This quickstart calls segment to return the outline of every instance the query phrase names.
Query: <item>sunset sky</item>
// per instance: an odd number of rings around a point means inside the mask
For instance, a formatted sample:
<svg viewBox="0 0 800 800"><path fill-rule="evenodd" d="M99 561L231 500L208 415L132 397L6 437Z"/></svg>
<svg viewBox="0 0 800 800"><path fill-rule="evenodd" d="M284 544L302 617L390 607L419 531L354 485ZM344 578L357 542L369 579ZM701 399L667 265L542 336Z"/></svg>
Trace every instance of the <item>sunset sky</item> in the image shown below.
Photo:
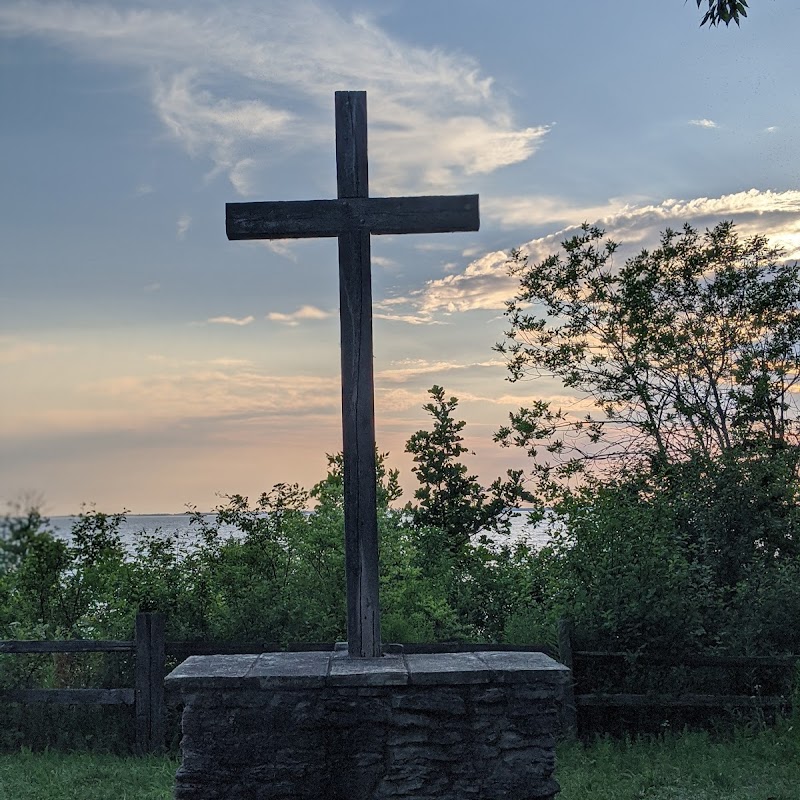
<svg viewBox="0 0 800 800"><path fill-rule="evenodd" d="M280 480L310 486L325 475L325 454L341 449L336 241L227 242L224 222L226 201L335 198L334 90L367 90L371 195L480 193L481 232L373 238L377 444L401 471L408 500L414 485L403 442L425 423L426 389L437 382L459 398L474 470L487 481L525 459L493 444L490 437L511 410L537 396L575 404L554 382L511 384L492 345L502 337L504 302L516 289L504 266L508 250L523 245L535 259L552 252L581 222L599 223L632 251L654 243L660 230L690 221L701 228L732 218L743 233L765 233L791 257L800 257L800 91L796 74L800 6L781 0L754 0L742 28L701 29L695 0L539 2L287 0L2 1L0 21L0 501L38 497L49 514L71 514L88 502L105 511L181 512L187 503L210 509L224 492L256 495Z"/></svg>

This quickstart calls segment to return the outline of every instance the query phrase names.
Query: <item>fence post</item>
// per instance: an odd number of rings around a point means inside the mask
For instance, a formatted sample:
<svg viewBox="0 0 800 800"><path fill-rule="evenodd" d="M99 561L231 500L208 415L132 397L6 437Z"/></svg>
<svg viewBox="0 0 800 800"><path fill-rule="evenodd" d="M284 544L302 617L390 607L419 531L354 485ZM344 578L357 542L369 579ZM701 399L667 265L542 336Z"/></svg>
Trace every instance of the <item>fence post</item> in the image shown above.
<svg viewBox="0 0 800 800"><path fill-rule="evenodd" d="M139 612L136 617L135 628L136 655L135 660L135 698L136 746L139 753L156 753L163 750L165 734L164 680L165 668L165 643L164 639L165 623L163 614Z"/></svg>
<svg viewBox="0 0 800 800"><path fill-rule="evenodd" d="M558 622L557 632L559 661L570 669L570 676L564 687L561 715L562 731L563 735L568 738L574 738L577 734L577 713L574 689L574 673L572 647L572 626L570 620L562 617Z"/></svg>

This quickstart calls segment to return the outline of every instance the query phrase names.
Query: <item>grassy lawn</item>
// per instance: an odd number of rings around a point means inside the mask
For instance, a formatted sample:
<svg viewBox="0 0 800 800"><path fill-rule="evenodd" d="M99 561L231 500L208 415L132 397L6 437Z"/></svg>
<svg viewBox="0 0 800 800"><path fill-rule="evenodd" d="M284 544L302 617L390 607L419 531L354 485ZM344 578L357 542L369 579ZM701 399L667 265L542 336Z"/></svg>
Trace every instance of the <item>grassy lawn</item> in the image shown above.
<svg viewBox="0 0 800 800"><path fill-rule="evenodd" d="M800 800L800 730L785 725L782 730L757 733L740 731L725 741L714 741L704 733L685 733L651 741L616 742L600 740L587 747L577 744L559 748L557 777L563 789L558 800Z"/></svg>
<svg viewBox="0 0 800 800"><path fill-rule="evenodd" d="M82 753L70 754L52 752L36 753L24 752L0 755L0 799L5 800L171 800L173 781L179 761L163 757L134 758Z"/></svg>
<svg viewBox="0 0 800 800"><path fill-rule="evenodd" d="M602 739L589 746L577 744L560 746L557 776L563 788L558 800L800 800L800 731L785 725L781 730L758 733L740 732L725 742L716 742L704 734L672 735L657 741L614 742ZM128 758L103 755L24 752L0 755L0 799L18 800L170 800L177 760L166 758Z"/></svg>

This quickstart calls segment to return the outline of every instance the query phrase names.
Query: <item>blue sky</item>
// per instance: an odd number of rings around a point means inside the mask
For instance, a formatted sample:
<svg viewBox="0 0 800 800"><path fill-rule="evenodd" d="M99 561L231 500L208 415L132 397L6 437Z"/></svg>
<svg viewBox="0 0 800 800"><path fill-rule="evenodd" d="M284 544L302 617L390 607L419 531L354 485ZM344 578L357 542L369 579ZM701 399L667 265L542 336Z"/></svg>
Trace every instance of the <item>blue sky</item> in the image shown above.
<svg viewBox="0 0 800 800"><path fill-rule="evenodd" d="M140 513L212 507L219 493L257 494L280 480L311 485L325 473L325 453L341 449L336 248L334 240L257 243L226 241L223 204L239 200L309 199L335 197L333 94L338 88L368 91L371 194L481 194L481 232L373 238L377 444L401 470L407 498L415 485L402 444L426 419L421 407L435 382L459 398L475 469L486 481L525 460L492 444L491 435L510 411L534 397L556 398L578 412L582 405L549 382L510 384L491 345L503 336L503 303L515 289L503 266L508 249L521 246L535 259L552 251L582 221L600 223L631 251L652 244L662 228L735 219L743 233L765 233L792 257L800 255L800 109L795 58L800 8L783 0L755 0L742 28L699 29L700 13L692 0L545 3L308 1L4 2L0 6L0 459L0 501L37 495L51 514L75 513L83 502Z"/></svg>

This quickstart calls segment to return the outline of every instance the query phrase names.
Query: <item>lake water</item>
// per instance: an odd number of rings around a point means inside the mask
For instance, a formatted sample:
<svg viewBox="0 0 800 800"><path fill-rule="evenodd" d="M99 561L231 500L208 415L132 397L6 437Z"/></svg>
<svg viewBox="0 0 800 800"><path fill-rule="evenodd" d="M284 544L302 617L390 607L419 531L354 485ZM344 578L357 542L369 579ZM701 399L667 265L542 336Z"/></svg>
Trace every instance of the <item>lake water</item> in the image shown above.
<svg viewBox="0 0 800 800"><path fill-rule="evenodd" d="M129 515L120 528L122 541L132 549L142 532L153 533L160 530L163 535L176 535L178 539L190 544L196 536L196 527L190 525L190 516L186 514L173 514L171 515ZM513 516L509 542L524 541L537 550L548 543L548 538L543 525L533 526L528 523L526 511L518 511ZM68 541L71 537L71 526L76 517L64 516L50 517L51 528L56 535ZM238 534L235 528L222 526L221 530L222 536ZM215 516L210 514L204 517L209 522L213 522Z"/></svg>

